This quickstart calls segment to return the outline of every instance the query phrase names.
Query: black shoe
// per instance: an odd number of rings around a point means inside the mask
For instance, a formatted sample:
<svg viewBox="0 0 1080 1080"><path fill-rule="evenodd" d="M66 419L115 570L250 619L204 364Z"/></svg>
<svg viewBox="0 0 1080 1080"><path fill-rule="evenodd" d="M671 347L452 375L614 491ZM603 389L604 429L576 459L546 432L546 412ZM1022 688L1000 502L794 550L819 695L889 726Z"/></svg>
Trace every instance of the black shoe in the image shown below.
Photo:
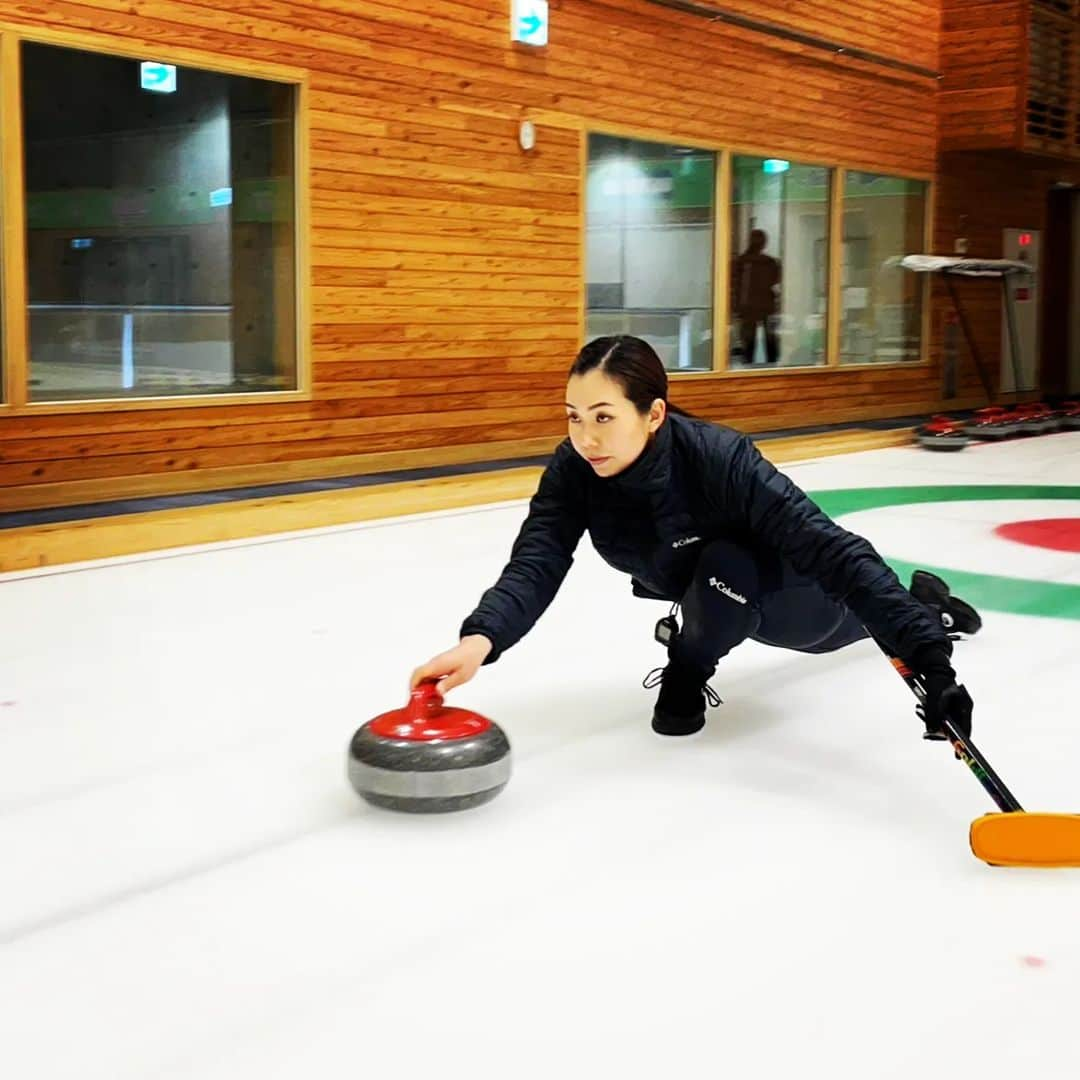
<svg viewBox="0 0 1080 1080"><path fill-rule="evenodd" d="M926 571L916 569L912 576L910 591L914 597L937 613L946 632L952 634L974 635L981 628L982 620L978 613L971 605L951 595L949 587L942 579Z"/></svg>
<svg viewBox="0 0 1080 1080"><path fill-rule="evenodd" d="M696 733L704 727L706 701L714 707L722 704L721 699L707 683L701 672L672 659L665 667L655 669L642 681L645 688L661 687L652 718L652 728L656 733L667 736L683 736Z"/></svg>

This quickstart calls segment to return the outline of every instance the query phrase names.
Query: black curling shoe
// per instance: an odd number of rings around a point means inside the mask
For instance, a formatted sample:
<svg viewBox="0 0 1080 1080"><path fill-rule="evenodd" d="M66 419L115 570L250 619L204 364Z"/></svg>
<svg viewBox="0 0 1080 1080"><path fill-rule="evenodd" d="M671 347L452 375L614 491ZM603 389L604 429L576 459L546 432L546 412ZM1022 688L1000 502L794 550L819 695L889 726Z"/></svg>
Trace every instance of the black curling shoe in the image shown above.
<svg viewBox="0 0 1080 1080"><path fill-rule="evenodd" d="M981 617L971 605L952 595L946 582L935 575L923 570L915 570L912 576L910 591L915 598L939 614L943 628L951 635L957 634L974 635L982 626Z"/></svg>
<svg viewBox="0 0 1080 1080"><path fill-rule="evenodd" d="M648 689L660 685L660 690L652 718L652 729L658 734L668 736L684 736L697 733L704 727L706 702L715 707L723 702L707 683L701 672L671 659L665 667L654 669L643 681L643 686Z"/></svg>

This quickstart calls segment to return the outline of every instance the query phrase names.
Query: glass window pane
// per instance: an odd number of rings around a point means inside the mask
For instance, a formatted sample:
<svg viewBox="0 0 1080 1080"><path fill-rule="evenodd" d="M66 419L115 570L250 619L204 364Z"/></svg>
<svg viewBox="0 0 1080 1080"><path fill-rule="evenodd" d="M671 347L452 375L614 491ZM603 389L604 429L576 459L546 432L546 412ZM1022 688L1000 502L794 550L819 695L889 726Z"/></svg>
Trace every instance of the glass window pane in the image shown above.
<svg viewBox="0 0 1080 1080"><path fill-rule="evenodd" d="M817 365L825 362L827 311L828 228L831 169L799 164L782 159L736 156L732 160L732 260L730 290L730 368L739 369L752 367Z"/></svg>
<svg viewBox="0 0 1080 1080"><path fill-rule="evenodd" d="M699 371L712 369L714 202L715 153L596 134L590 135L586 205L586 279L587 337L628 332L650 342L670 371Z"/></svg>
<svg viewBox="0 0 1080 1080"><path fill-rule="evenodd" d="M921 353L925 276L908 272L898 265L901 256L924 252L927 186L925 182L849 170L845 177L843 200L842 309L840 339L840 359L842 363L918 361Z"/></svg>
<svg viewBox="0 0 1080 1080"><path fill-rule="evenodd" d="M30 43L22 46L30 341L29 396L34 401L122 398L293 389L297 386L293 145L294 87L273 82Z"/></svg>

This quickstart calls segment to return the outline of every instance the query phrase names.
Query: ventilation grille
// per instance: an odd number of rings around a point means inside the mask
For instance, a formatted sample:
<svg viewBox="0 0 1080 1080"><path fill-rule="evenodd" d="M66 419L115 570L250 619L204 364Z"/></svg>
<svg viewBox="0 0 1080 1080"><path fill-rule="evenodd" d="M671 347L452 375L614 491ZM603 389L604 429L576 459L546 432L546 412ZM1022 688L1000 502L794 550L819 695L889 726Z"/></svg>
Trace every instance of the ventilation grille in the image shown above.
<svg viewBox="0 0 1080 1080"><path fill-rule="evenodd" d="M1032 8L1037 11L1040 9L1069 16L1074 16L1077 12L1077 4L1078 0L1033 0Z"/></svg>

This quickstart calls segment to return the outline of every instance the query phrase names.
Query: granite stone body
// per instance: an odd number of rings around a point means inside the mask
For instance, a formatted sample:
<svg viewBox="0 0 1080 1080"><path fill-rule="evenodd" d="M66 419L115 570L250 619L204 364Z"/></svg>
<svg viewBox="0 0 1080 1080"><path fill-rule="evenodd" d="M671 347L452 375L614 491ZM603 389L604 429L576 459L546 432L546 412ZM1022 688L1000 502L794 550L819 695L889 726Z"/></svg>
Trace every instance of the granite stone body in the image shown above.
<svg viewBox="0 0 1080 1080"><path fill-rule="evenodd" d="M357 731L350 744L348 759L348 776L353 787L368 803L385 808L412 813L439 813L466 809L490 801L506 786L511 774L511 749L505 733L493 723L484 731L469 737L425 740L388 738L372 732L370 722Z"/></svg>

